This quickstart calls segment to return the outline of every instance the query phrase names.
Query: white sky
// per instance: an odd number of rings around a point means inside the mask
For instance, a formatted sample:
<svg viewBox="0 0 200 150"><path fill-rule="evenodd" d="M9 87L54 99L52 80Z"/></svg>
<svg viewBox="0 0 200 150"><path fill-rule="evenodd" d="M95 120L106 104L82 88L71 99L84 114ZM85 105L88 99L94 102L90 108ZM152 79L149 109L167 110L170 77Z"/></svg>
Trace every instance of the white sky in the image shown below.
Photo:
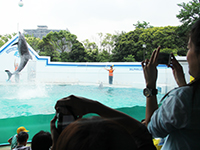
<svg viewBox="0 0 200 150"><path fill-rule="evenodd" d="M22 0L24 4L24 7L19 7L18 4L20 0L0 0L0 8L1 20L0 35L9 34L20 31L23 32L23 29L36 29L38 25L47 25L49 29L64 29L68 28L71 33L77 35L79 41L82 41L86 39L92 40L98 37L96 33L109 33L113 34L115 31L119 32L123 31L128 32L134 30L133 24L137 24L137 21L144 22L142 21L150 22L150 25L155 26L176 26L181 24L176 16L181 9L177 4L184 2L188 3L189 0L124 0Z"/></svg>

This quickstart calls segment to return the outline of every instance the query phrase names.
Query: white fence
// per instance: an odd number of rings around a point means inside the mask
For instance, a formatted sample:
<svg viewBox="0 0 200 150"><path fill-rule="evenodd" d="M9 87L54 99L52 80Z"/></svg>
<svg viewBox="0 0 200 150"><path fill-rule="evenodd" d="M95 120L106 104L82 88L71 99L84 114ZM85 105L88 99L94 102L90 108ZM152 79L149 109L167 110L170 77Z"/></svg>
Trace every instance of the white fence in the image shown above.
<svg viewBox="0 0 200 150"><path fill-rule="evenodd" d="M65 84L82 84L97 85L97 86L101 83L105 86L112 86L108 84L108 71L103 68L109 68L110 65L114 65L115 72L114 70L113 86L141 88L139 89L145 88L145 84L141 63L132 62L132 63L115 62L97 63L72 63L50 62L50 57L41 57L28 45L31 54L33 59L29 61L25 68L20 72L20 80L19 84L34 83L42 82L42 83ZM10 46L19 38L16 35L12 40L5 44L0 50L0 84L9 84L11 83L15 84L14 75L8 83L7 80L8 77L5 71L7 69L14 73L14 61L20 62L20 58L18 54L18 48L14 46ZM158 65L158 74L157 87L161 93L165 93L173 88L177 86L172 74L172 70L164 65ZM180 62L183 66L186 78L189 83L188 66L185 57L179 57Z"/></svg>

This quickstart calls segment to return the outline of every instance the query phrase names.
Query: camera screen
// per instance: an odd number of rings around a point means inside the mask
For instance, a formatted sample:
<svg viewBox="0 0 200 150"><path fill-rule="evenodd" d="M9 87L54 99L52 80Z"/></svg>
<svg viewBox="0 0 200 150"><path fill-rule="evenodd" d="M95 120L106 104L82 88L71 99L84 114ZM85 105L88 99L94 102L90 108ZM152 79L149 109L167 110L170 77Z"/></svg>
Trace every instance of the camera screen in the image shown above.
<svg viewBox="0 0 200 150"><path fill-rule="evenodd" d="M62 122L62 129L63 129L72 122L76 120L75 119L73 115L63 115Z"/></svg>
<svg viewBox="0 0 200 150"><path fill-rule="evenodd" d="M159 53L158 60L158 64L165 64L169 65L170 63L170 54L164 53Z"/></svg>

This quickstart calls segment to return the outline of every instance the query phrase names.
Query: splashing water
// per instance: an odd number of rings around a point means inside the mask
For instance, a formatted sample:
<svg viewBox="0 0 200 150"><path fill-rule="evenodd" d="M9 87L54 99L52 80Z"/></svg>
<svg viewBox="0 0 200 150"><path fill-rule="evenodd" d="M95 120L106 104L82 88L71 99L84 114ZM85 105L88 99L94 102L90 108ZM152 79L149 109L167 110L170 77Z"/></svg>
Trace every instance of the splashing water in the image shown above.
<svg viewBox="0 0 200 150"><path fill-rule="evenodd" d="M106 87L100 88L97 86L93 86L71 85L48 85L42 84L26 85L21 84L17 85L6 85L0 86L0 93L1 97L0 104L0 118L7 118L21 116L29 116L37 114L50 114L55 113L54 107L56 103L56 101L64 97L68 96L72 94L85 97L96 100L112 108L132 107L135 106L145 106L146 100L142 93L142 89L128 88L122 88ZM164 95L158 94L158 100Z"/></svg>

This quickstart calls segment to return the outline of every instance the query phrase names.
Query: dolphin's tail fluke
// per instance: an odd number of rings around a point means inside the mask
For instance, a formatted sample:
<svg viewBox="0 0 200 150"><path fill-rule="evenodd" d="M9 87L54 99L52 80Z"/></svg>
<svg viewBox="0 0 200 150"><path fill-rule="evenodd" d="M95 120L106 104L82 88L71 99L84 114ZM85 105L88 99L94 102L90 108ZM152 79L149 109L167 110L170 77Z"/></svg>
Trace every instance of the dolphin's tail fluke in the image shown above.
<svg viewBox="0 0 200 150"><path fill-rule="evenodd" d="M8 76L8 80L7 80L8 82L13 74L8 70L5 70L6 73L7 71Z"/></svg>

